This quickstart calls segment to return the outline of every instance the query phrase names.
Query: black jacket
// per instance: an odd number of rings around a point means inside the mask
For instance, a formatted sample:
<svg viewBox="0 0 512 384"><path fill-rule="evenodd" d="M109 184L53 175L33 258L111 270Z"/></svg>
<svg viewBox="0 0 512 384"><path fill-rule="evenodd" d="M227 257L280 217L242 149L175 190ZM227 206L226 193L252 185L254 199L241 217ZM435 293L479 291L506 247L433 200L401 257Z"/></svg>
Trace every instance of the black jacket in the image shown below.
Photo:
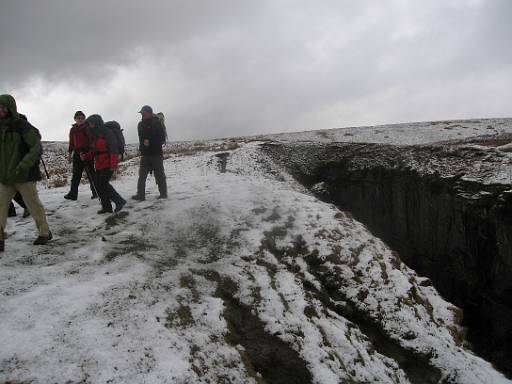
<svg viewBox="0 0 512 384"><path fill-rule="evenodd" d="M140 147L140 151L142 155L163 155L162 147L166 140L165 129L159 119L155 115L151 119L145 120L140 121L138 125L138 132ZM149 139L149 146L145 146L143 143L145 139Z"/></svg>

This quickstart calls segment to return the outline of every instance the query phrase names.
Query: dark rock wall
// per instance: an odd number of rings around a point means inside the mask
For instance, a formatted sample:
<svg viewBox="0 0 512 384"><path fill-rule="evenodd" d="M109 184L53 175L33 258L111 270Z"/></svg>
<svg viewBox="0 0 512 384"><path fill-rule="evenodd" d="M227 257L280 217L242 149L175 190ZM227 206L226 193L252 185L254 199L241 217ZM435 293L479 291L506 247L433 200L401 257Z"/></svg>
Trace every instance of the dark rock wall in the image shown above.
<svg viewBox="0 0 512 384"><path fill-rule="evenodd" d="M464 309L465 323L469 329L468 340L473 344L475 351L494 363L510 376L512 372L512 219L511 199L507 199L506 186L483 185L477 181L466 182L457 177L442 177L437 172L422 172L420 167L414 170L410 167L412 153L396 148L372 146L371 150L346 146L280 145L266 145L264 150L287 167L298 180L315 191L322 198L353 214L355 218L366 225L372 232L400 254L401 259L420 274L428 276L444 297ZM432 160L438 150L421 148L417 157ZM371 161L380 155L389 161Z"/></svg>

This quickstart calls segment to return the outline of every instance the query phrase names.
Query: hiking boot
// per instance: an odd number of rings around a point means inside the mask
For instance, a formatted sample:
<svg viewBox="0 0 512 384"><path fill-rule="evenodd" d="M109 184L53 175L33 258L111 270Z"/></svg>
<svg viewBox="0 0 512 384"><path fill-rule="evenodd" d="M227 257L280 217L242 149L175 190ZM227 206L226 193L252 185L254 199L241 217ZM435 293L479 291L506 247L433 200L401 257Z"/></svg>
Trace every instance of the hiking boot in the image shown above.
<svg viewBox="0 0 512 384"><path fill-rule="evenodd" d="M169 197L166 195L161 195L157 198L160 199L166 199Z"/></svg>
<svg viewBox="0 0 512 384"><path fill-rule="evenodd" d="M68 200L77 200L77 196L72 195L69 193L65 195L64 194L64 198Z"/></svg>
<svg viewBox="0 0 512 384"><path fill-rule="evenodd" d="M22 217L22 218L26 218L30 216L30 211L29 213L28 209L24 209L24 211Z"/></svg>
<svg viewBox="0 0 512 384"><path fill-rule="evenodd" d="M5 242L4 240L0 240L0 252L4 252L5 248Z"/></svg>
<svg viewBox="0 0 512 384"><path fill-rule="evenodd" d="M115 213L116 211L116 213L122 210L122 209L126 204L127 203L126 200L124 200L118 204L117 203L114 211Z"/></svg>
<svg viewBox="0 0 512 384"><path fill-rule="evenodd" d="M52 233L50 231L48 235L49 236L41 236L41 235L35 240L33 244L36 245L44 245L48 243L53 237Z"/></svg>
<svg viewBox="0 0 512 384"><path fill-rule="evenodd" d="M111 213L113 212L112 208L108 209L103 208L100 210L96 212L99 214Z"/></svg>
<svg viewBox="0 0 512 384"><path fill-rule="evenodd" d="M143 196L137 195L132 196L132 199L135 200L140 201L144 201L145 199L145 197Z"/></svg>

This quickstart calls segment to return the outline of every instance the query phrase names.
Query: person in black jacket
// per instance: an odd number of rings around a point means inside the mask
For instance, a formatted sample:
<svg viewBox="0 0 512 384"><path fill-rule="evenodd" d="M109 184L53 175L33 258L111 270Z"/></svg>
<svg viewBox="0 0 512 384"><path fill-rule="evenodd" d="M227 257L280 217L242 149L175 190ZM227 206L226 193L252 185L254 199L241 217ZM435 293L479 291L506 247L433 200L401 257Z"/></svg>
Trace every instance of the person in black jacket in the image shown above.
<svg viewBox="0 0 512 384"><path fill-rule="evenodd" d="M141 156L137 189L137 194L132 197L134 200L145 201L145 185L148 174L153 171L160 195L159 198L167 198L167 185L163 162L163 154L162 147L166 139L166 134L165 129L158 117L154 115L151 107L146 105L141 108L142 119L138 125L138 132Z"/></svg>

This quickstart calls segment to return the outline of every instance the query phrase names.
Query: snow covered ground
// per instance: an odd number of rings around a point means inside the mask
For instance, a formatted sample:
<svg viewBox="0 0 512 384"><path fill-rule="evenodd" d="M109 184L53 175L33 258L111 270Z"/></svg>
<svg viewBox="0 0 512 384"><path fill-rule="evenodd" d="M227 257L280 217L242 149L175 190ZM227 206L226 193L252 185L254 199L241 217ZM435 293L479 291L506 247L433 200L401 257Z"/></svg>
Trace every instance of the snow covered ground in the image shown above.
<svg viewBox="0 0 512 384"><path fill-rule="evenodd" d="M257 136L261 139L269 139L279 141L289 141L294 142L303 141L324 142L322 143L341 142L377 143L383 144L404 145L416 145L453 140L460 140L483 135L495 136L507 133L512 133L512 119L508 118L496 119L460 120L430 122L421 122L361 127L354 127L318 130L304 132Z"/></svg>
<svg viewBox="0 0 512 384"><path fill-rule="evenodd" d="M508 383L507 379L464 346L459 309L443 300L427 280L405 266L393 252L349 215L314 198L264 156L255 141L223 153L202 152L185 156L171 156L165 163L169 187L169 200L158 200L153 178L148 179L148 200L138 203L130 202L122 212L108 216L97 215L98 201L90 201L88 187L82 185L77 202L63 200L67 187L40 190L55 238L49 245L37 248L30 244L35 234L32 219L9 218L6 251L0 259L0 382L33 383L258 383L271 382L322 383L407 383L411 382ZM138 157L125 162L115 186L126 199L135 192Z"/></svg>

